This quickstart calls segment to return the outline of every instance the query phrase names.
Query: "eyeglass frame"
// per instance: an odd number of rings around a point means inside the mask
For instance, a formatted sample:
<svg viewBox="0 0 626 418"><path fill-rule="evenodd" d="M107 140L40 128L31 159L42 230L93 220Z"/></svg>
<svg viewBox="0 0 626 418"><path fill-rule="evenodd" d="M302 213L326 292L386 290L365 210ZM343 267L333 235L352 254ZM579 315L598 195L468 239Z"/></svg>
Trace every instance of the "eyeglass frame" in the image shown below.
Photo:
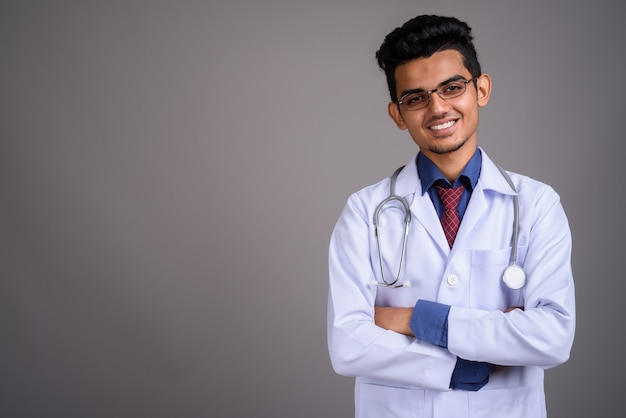
<svg viewBox="0 0 626 418"><path fill-rule="evenodd" d="M420 107L412 109L408 109L405 104L405 110L410 111L414 111L423 109L427 107L430 103L431 95L436 92L439 97L443 100L447 101L461 96L467 91L467 86L471 81L475 81L481 76L476 76L466 80L463 78L447 80L440 84L437 88L430 90L420 91L420 89L410 91L401 96L399 100L395 102L398 107L403 106L404 99L411 95L419 93L423 93L427 94L427 99L424 105ZM452 97L446 98L442 97L443 92L438 90L456 82L464 83L464 88L462 92Z"/></svg>

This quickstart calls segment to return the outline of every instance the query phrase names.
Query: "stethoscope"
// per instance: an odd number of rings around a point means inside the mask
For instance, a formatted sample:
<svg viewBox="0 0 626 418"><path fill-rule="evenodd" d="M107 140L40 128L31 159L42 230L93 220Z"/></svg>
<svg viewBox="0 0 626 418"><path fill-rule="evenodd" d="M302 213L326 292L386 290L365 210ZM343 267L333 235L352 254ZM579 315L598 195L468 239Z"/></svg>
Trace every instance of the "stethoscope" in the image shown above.
<svg viewBox="0 0 626 418"><path fill-rule="evenodd" d="M405 166L401 166L391 176L389 196L380 202L375 209L373 217L382 282L375 280L370 281L372 285L388 287L393 289L411 286L409 281L398 284L402 273L405 258L409 226L411 219L410 207L406 199L395 194L395 187L397 178L400 172ZM400 203L404 212L404 233L398 271L394 280L390 281L386 280L383 264L383 259L380 242L379 216L384 207L393 200ZM512 237L512 246L509 264L503 272L502 277L503 282L511 289L520 289L526 284L526 274L524 269L517 264L517 248L519 232L519 200L516 189L510 177L506 171L499 166L496 166L514 192L513 198L514 208L514 217Z"/></svg>

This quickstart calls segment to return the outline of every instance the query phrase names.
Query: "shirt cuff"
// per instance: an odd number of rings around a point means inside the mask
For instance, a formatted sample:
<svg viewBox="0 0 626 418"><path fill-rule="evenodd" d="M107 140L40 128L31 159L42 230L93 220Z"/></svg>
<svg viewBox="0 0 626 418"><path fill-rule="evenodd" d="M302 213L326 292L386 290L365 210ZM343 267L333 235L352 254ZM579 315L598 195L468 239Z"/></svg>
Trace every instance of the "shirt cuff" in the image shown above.
<svg viewBox="0 0 626 418"><path fill-rule="evenodd" d="M413 333L418 340L426 342L447 348L448 342L448 317L450 306L440 303L423 300L418 300L413 311L410 322L410 327Z"/></svg>
<svg viewBox="0 0 626 418"><path fill-rule="evenodd" d="M488 383L490 373L492 369L491 363L470 361L461 358L457 358L457 362L452 374L450 386L453 389L460 389L470 391L476 391L478 390Z"/></svg>

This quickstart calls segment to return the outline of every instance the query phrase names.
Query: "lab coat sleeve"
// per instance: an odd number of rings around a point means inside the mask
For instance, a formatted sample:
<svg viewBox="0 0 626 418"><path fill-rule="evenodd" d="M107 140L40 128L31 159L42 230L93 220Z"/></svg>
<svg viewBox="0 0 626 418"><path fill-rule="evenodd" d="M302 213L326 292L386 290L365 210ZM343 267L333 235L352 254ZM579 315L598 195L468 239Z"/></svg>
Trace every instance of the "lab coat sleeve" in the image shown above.
<svg viewBox="0 0 626 418"><path fill-rule="evenodd" d="M417 341L413 338L380 328L374 324L374 310L377 287L370 284L374 277L370 252L369 218L363 204L354 194L348 201L336 225L331 238L329 253L328 346L333 369L338 373L347 376L358 376L393 385L444 390L449 388L451 375L457 358L444 348Z"/></svg>
<svg viewBox="0 0 626 418"><path fill-rule="evenodd" d="M506 366L538 366L549 369L564 362L569 358L575 330L575 310L574 287L570 262L571 250L571 237L567 219L557 194L547 185L532 200L535 206L525 205L527 216L524 220L529 239L524 265L528 280L523 290L524 310L517 309L509 313L498 311L487 311L462 307L451 307L448 319L448 349L454 354L468 360L483 361Z"/></svg>

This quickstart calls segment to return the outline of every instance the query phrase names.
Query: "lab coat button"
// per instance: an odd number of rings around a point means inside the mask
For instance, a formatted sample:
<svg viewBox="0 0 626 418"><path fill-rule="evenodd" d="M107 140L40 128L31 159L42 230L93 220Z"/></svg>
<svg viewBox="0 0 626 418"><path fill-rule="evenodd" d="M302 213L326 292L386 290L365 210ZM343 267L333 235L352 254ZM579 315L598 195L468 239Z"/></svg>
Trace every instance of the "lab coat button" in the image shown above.
<svg viewBox="0 0 626 418"><path fill-rule="evenodd" d="M458 276L452 274L450 275L449 275L447 279L447 283L451 286L455 286L458 284L459 280Z"/></svg>

